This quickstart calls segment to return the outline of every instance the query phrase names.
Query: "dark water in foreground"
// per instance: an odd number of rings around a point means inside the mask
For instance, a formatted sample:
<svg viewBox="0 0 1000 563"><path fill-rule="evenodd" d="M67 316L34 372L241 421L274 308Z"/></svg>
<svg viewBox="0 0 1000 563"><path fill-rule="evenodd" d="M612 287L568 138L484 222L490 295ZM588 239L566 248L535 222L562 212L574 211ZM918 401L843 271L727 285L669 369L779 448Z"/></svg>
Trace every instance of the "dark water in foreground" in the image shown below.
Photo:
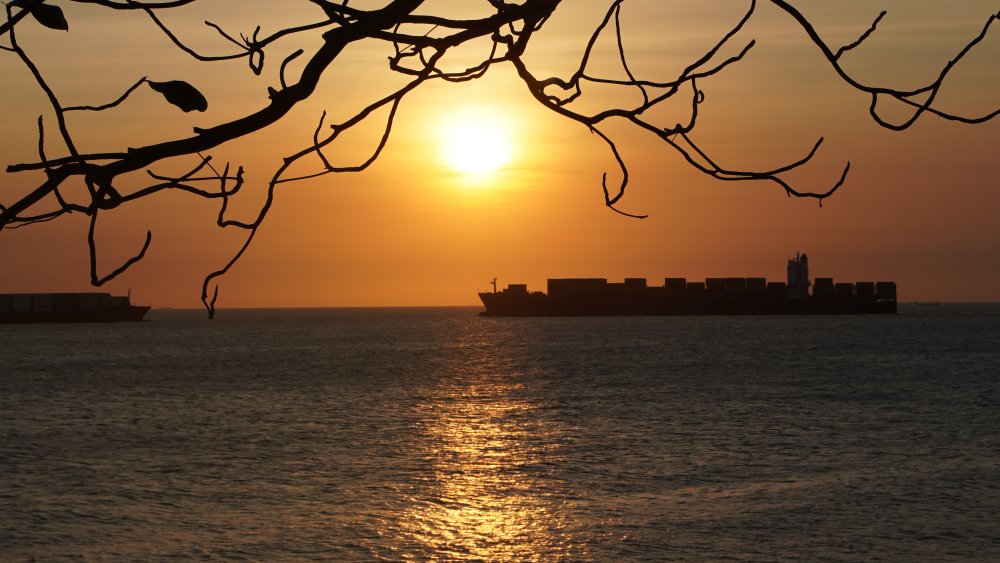
<svg viewBox="0 0 1000 563"><path fill-rule="evenodd" d="M243 559L264 561L409 559L472 560L1000 560L1000 305L906 307L895 317L818 317L522 319L479 319L471 309L224 311L210 323L198 312L153 312L151 323L111 326L0 326L0 560L76 560Z"/></svg>

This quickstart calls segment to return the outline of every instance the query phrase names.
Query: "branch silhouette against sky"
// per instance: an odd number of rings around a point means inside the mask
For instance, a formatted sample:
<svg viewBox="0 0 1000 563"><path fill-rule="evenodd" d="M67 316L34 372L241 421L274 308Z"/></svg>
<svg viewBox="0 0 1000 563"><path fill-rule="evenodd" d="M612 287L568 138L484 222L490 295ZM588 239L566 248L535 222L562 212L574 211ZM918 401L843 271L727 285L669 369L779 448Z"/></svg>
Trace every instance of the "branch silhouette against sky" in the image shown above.
<svg viewBox="0 0 1000 563"><path fill-rule="evenodd" d="M171 190L218 202L217 227L244 232L243 242L225 263L205 276L200 297L210 316L214 316L219 281L247 252L273 205L279 186L328 175L365 171L383 154L405 99L428 82L473 82L497 67L513 68L528 95L543 108L577 124L602 140L619 169L605 173L600 183L607 208L637 219L645 216L619 208L630 181L628 158L623 156L610 123L623 121L652 135L699 172L721 181L769 183L793 197L825 200L849 181L851 164L844 161L841 171L820 187L795 185L787 174L808 165L823 146L823 137L803 148L800 159L759 170L727 167L696 139L701 108L708 94L701 84L745 61L757 44L743 32L764 4L784 13L787 27L809 40L842 83L870 97L869 115L880 127L901 132L928 118L978 125L995 118L1000 109L974 114L940 105L939 95L953 73L995 30L1000 13L991 14L941 68L929 69L927 82L902 88L854 75L846 61L863 56L865 47L891 14L873 8L870 26L857 29L855 39L842 44L832 44L794 4L783 0L749 1L736 13L719 15L720 21L732 20L709 48L669 76L646 76L633 71L628 28L622 21L630 6L628 0L607 1L598 25L576 30L587 40L571 75L548 75L531 64L533 40L565 3L558 0L481 0L481 15L467 19L420 0L365 2L300 0L314 9L311 23L268 30L266 17L251 31L233 29L205 20L218 42L210 51L188 41L189 30L171 24L171 14L198 12L197 0L155 2L126 0L15 0L5 4L6 19L0 24L0 56L17 58L37 85L37 94L48 106L43 116L37 116L37 160L6 164L8 174L35 175L34 188L13 198L0 192L0 230L37 226L74 213L89 218L88 242L91 284L101 286L144 258L155 238L149 229L134 255L106 272L100 267L96 229L103 213ZM163 97L164 111L203 112L211 119L216 104L189 81L132 76L130 86L93 105L84 105L36 62L33 53L45 46L22 39L30 27L37 42L39 26L52 34L73 34L73 14L84 8L96 13L135 12L149 19L168 44L187 55L194 64L244 63L246 72L258 76L267 101L243 115L218 119L185 135L146 144L102 146L79 142L71 116L84 113L112 115L145 88ZM320 82L332 72L345 51L362 43L384 49L383 66L400 78L399 84L346 118L335 120L325 111L316 117L315 126L297 151L288 153L266 181L266 196L254 215L240 219L229 205L247 184L247 164L214 161L213 150L276 124L315 93ZM367 157L352 165L335 165L329 155L349 131L376 119L381 133ZM595 108L583 102L593 88L631 90L636 101ZM594 62L596 48L605 40L616 46L618 69L613 74ZM448 56L470 44L485 45L481 58L456 65ZM669 105L685 107L684 118L665 123L658 108ZM186 170L180 174L157 171L166 163L186 162ZM106 52L110 65L115 53ZM357 80L345 72L343 80Z"/></svg>

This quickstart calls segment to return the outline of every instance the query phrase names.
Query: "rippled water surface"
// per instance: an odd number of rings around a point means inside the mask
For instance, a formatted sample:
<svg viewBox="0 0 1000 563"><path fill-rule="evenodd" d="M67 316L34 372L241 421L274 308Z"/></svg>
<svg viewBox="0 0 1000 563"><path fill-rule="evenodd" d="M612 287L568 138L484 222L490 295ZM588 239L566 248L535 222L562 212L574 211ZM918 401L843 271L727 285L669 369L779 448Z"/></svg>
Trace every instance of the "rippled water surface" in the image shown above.
<svg viewBox="0 0 1000 563"><path fill-rule="evenodd" d="M904 307L897 317L795 317L483 319L471 309L224 311L211 323L199 312L156 311L142 324L99 326L0 326L0 561L238 559L269 561L406 559L475 560L1000 560L1000 308L991 305Z"/></svg>

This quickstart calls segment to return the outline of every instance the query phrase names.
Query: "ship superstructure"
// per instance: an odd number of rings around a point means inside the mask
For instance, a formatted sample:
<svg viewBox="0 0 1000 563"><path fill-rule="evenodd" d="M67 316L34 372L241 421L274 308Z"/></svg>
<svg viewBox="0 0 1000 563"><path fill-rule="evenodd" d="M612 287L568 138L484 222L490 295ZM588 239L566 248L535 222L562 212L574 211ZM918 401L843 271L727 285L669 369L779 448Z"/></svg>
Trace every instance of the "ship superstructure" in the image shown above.
<svg viewBox="0 0 1000 563"><path fill-rule="evenodd" d="M808 269L808 259L806 254L802 253L796 253L796 256L788 261L787 268L787 276L786 297L790 299L807 299L809 296L809 291L810 283Z"/></svg>

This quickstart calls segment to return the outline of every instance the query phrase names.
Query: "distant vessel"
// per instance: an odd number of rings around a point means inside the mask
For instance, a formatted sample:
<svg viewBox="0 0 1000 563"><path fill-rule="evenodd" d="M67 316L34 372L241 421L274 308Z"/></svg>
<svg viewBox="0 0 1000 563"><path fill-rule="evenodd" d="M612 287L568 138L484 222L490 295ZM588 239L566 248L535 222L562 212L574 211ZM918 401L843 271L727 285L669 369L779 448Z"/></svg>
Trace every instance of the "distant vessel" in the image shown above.
<svg viewBox="0 0 1000 563"><path fill-rule="evenodd" d="M34 294L0 294L0 323L62 323L85 322L132 322L141 321L151 307L131 305L130 296L115 296L108 293L36 293Z"/></svg>
<svg viewBox="0 0 1000 563"><path fill-rule="evenodd" d="M621 283L610 283L604 278L548 279L548 293L537 291L529 292L525 284L511 284L501 291L497 291L495 278L492 292L480 292L479 296L485 307L482 316L600 316L623 315L765 315L788 314L894 314L897 310L896 283L890 281L837 283L831 278L817 278L810 284L807 254L797 254L788 261L787 282L769 282L764 278L708 278L703 281L688 282L685 278L665 278L663 286L648 286L645 278L627 278Z"/></svg>

